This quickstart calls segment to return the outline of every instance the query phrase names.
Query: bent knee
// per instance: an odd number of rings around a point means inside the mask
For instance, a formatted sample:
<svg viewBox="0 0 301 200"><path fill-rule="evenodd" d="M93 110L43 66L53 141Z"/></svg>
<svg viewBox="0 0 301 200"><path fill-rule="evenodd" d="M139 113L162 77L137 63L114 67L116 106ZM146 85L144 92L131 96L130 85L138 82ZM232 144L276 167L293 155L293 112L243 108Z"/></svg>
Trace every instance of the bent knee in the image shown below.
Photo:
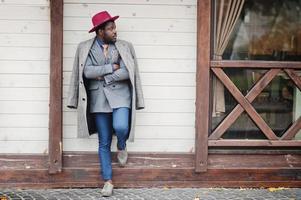
<svg viewBox="0 0 301 200"><path fill-rule="evenodd" d="M129 125L125 123L115 123L117 124L113 124L113 127L117 134L126 134L129 130Z"/></svg>

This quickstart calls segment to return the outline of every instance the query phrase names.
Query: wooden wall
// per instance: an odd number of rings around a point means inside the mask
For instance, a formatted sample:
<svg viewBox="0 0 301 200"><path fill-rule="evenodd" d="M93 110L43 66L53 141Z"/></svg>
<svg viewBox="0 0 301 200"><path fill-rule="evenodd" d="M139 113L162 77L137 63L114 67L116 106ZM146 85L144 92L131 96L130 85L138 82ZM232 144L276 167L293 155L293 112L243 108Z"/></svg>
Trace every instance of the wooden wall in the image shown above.
<svg viewBox="0 0 301 200"><path fill-rule="evenodd" d="M145 1L137 0L106 0L102 1L92 0L64 0L64 51L63 122L63 143L64 150L73 151L97 151L97 138L95 134L89 139L76 139L76 110L71 110L65 107L65 99L69 82L76 45L81 41L94 37L94 33L88 35L88 31L91 27L91 17L100 10L107 10L113 15L121 15L117 22L118 38L127 40L133 43L137 53L146 104L146 109L137 112L136 133L136 142L128 143L129 151L174 152L194 152L195 94L196 48L196 0L149 0ZM49 5L49 0L1 0L0 5L0 106L0 153L48 153L49 85L50 16ZM112 148L116 150L116 138L114 138Z"/></svg>
<svg viewBox="0 0 301 200"><path fill-rule="evenodd" d="M81 41L94 37L94 33L88 34L88 30L92 27L91 18L95 13L106 9L113 15L121 15L117 22L118 37L132 42L136 48L146 103L146 109L137 112L136 129L136 138L134 143L128 143L128 151L149 152L194 152L195 94L196 48L196 0L149 0L145 1L137 0L64 0L64 100L66 95L70 78L73 60L77 44ZM76 110L67 109L64 101L63 128L63 149L69 151L97 151L97 136L93 135L88 139L76 139ZM116 150L116 138L113 138L112 150Z"/></svg>
<svg viewBox="0 0 301 200"><path fill-rule="evenodd" d="M0 153L48 153L48 125L49 83L49 57L50 35L50 23L49 0L2 0L0 3L0 98Z"/></svg>

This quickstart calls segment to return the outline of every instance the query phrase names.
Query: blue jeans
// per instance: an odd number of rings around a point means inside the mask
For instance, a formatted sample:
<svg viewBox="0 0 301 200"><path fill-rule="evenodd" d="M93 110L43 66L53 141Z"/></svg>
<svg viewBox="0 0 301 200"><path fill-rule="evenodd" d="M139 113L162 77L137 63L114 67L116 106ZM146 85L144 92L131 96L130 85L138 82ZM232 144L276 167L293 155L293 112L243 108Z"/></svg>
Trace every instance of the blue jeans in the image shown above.
<svg viewBox="0 0 301 200"><path fill-rule="evenodd" d="M101 112L95 113L96 126L98 134L98 141L99 143L98 154L100 162L102 177L105 181L112 179L112 174L111 153L111 144L112 140L113 130L114 128L117 138L117 148L120 150L124 150L126 146L126 140L128 139L129 133L130 108L124 107L114 108L113 112L109 113Z"/></svg>

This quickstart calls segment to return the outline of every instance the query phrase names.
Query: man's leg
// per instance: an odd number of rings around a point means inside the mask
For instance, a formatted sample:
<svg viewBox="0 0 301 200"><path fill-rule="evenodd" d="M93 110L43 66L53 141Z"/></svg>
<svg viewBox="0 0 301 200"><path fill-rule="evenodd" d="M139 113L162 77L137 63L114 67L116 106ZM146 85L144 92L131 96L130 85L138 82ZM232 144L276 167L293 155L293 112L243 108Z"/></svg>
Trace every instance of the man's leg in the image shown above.
<svg viewBox="0 0 301 200"><path fill-rule="evenodd" d="M113 109L113 127L115 131L117 138L117 146L118 150L124 150L126 146L126 141L128 137L129 131L129 126L130 108L124 107L119 107L121 108L117 108Z"/></svg>
<svg viewBox="0 0 301 200"><path fill-rule="evenodd" d="M102 176L105 181L110 180L112 180L112 172L111 155L112 130L112 113L102 113L100 112L95 114L96 125L98 133L98 138L99 146L98 153L101 166Z"/></svg>

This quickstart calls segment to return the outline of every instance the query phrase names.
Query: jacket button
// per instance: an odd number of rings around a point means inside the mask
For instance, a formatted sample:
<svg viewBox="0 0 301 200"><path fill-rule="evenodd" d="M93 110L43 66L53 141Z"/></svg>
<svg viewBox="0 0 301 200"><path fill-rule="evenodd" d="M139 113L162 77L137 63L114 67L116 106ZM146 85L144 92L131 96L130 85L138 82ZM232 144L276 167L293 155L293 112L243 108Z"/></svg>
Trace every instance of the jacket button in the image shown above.
<svg viewBox="0 0 301 200"><path fill-rule="evenodd" d="M80 84L84 83L82 82L84 81L80 81Z"/></svg>
<svg viewBox="0 0 301 200"><path fill-rule="evenodd" d="M82 98L83 101L85 101L85 98Z"/></svg>

